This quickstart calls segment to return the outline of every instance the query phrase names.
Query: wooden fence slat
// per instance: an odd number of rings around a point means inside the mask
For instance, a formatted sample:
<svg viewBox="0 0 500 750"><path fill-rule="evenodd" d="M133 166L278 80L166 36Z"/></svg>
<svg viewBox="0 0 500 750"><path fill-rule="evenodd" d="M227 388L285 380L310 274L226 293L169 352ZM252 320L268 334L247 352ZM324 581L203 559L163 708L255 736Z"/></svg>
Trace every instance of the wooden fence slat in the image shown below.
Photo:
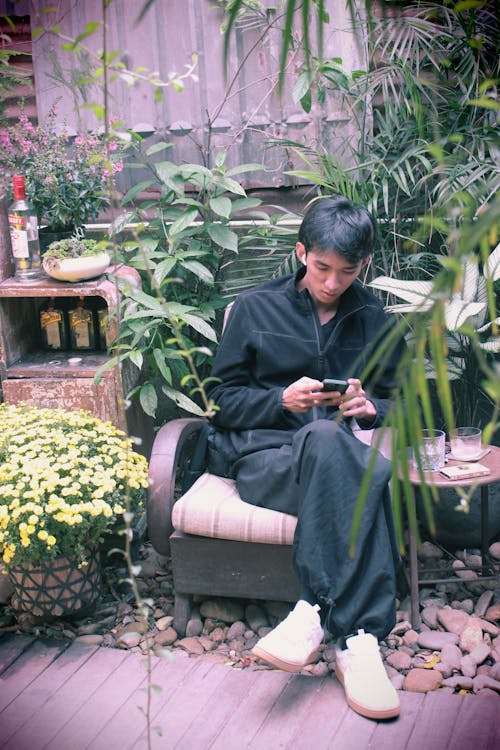
<svg viewBox="0 0 500 750"><path fill-rule="evenodd" d="M0 679L0 712L6 707L42 673L57 657L64 649L64 645L49 644L41 639L36 641L16 659L4 673Z"/></svg>
<svg viewBox="0 0 500 750"><path fill-rule="evenodd" d="M18 747L18 739L9 739L31 719L38 723L43 724L45 720L44 706L50 698L91 656L96 647L93 649L81 644L73 644L70 649L63 651L55 661L32 681L30 685L11 702L0 715L0 747L10 746Z"/></svg>
<svg viewBox="0 0 500 750"><path fill-rule="evenodd" d="M51 741L78 710L100 687L107 677L120 663L126 657L126 653L115 649L100 648L76 671L71 676L49 699L45 704L42 711L31 717L9 742L6 747L16 750L20 748L42 748L51 747ZM72 742L66 747L78 748L78 738L74 737ZM54 666L49 667L49 677ZM93 650L91 646L87 646L88 650ZM103 701L107 697L103 693Z"/></svg>
<svg viewBox="0 0 500 750"><path fill-rule="evenodd" d="M17 635L3 634L0 639L0 675L2 675L8 668L30 645L34 640L34 636L22 635Z"/></svg>

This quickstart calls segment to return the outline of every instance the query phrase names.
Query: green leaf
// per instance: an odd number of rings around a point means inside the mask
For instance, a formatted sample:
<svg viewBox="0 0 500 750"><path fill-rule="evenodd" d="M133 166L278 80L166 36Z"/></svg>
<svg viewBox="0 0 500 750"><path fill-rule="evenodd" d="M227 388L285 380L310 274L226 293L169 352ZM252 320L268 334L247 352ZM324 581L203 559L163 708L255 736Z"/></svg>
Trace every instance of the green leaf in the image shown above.
<svg viewBox="0 0 500 750"><path fill-rule="evenodd" d="M191 225L192 225L198 216L198 210L195 208L186 210L180 218L173 222L170 228L170 234L173 235L181 233L185 229Z"/></svg>
<svg viewBox="0 0 500 750"><path fill-rule="evenodd" d="M161 141L156 143L149 147L146 151L146 155L149 156L153 155L159 152L172 147L173 144Z"/></svg>
<svg viewBox="0 0 500 750"><path fill-rule="evenodd" d="M190 398L181 392L162 385L162 390L168 398L175 402L178 406L186 411L201 417L205 416L204 411Z"/></svg>
<svg viewBox="0 0 500 750"><path fill-rule="evenodd" d="M170 369L166 363L166 356L162 349L155 348L153 351L153 356L156 364L160 373L170 386L172 384L172 374Z"/></svg>
<svg viewBox="0 0 500 750"><path fill-rule="evenodd" d="M136 350L130 352L129 357L129 358L136 366L140 371L142 369L143 361L143 356L141 351L136 349Z"/></svg>
<svg viewBox="0 0 500 750"><path fill-rule="evenodd" d="M182 261L181 266L185 268L195 275L205 283L209 285L214 285L214 279L213 275L208 268L201 263L197 261L193 260L194 261Z"/></svg>
<svg viewBox="0 0 500 750"><path fill-rule="evenodd" d="M310 88L312 79L311 73L308 71L304 71L299 75L295 84L292 91L292 97L294 102L298 102L302 100L306 93L310 92Z"/></svg>
<svg viewBox="0 0 500 750"><path fill-rule="evenodd" d="M143 181L138 183L131 188L125 195L122 200L122 204L125 204L133 199L141 192L149 188L155 184L152 180Z"/></svg>
<svg viewBox="0 0 500 750"><path fill-rule="evenodd" d="M257 163L245 163L233 167L226 172L226 176L232 176L238 174L250 172L257 171L265 170L265 165Z"/></svg>
<svg viewBox="0 0 500 750"><path fill-rule="evenodd" d="M177 259L174 257L168 257L163 261L158 264L154 271L154 277L160 285L161 285L164 280L170 273L177 263Z"/></svg>
<svg viewBox="0 0 500 750"><path fill-rule="evenodd" d="M239 195L246 196L246 193L243 187L236 181L228 177L224 177L218 181L218 185L222 188L228 191Z"/></svg>
<svg viewBox="0 0 500 750"><path fill-rule="evenodd" d="M231 216L232 207L232 203L230 199L226 197L212 197L209 201L210 208L218 215L227 218Z"/></svg>
<svg viewBox="0 0 500 750"><path fill-rule="evenodd" d="M203 319L195 315L187 314L183 316L187 324L189 325L199 333L209 340L217 344L217 335L214 329Z"/></svg>
<svg viewBox="0 0 500 750"><path fill-rule="evenodd" d="M235 232L222 225L212 223L207 225L207 231L211 239L219 246L237 253L238 247L238 237Z"/></svg>
<svg viewBox="0 0 500 750"><path fill-rule="evenodd" d="M139 392L139 399L142 408L147 415L154 417L156 414L156 409L158 404L158 400L155 388L151 383L146 383L141 388Z"/></svg>

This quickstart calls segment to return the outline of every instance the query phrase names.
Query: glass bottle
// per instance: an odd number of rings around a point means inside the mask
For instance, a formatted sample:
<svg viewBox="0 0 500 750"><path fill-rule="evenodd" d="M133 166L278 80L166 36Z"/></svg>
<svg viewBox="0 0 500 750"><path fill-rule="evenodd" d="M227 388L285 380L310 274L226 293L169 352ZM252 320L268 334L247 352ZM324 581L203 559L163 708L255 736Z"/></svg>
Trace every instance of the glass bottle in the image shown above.
<svg viewBox="0 0 500 750"><path fill-rule="evenodd" d="M80 296L77 304L74 308L69 310L68 316L69 322L70 348L77 350L91 350L95 349L95 332L93 310L86 304L84 296Z"/></svg>
<svg viewBox="0 0 500 750"><path fill-rule="evenodd" d="M15 278L20 281L31 280L42 278L37 217L33 207L26 199L24 176L13 176L14 202L8 207L8 218L11 242L12 254L15 266Z"/></svg>
<svg viewBox="0 0 500 750"><path fill-rule="evenodd" d="M67 328L65 312L62 306L56 302L53 296L49 301L43 304L40 308L40 322L42 338L42 344L45 349L60 350L67 348Z"/></svg>

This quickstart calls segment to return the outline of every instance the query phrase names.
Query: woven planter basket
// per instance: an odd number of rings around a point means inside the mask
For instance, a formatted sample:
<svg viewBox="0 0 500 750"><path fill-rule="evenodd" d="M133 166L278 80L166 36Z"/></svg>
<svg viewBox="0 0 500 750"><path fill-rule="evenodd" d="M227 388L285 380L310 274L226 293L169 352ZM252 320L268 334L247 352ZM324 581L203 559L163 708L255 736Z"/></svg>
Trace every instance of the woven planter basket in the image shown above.
<svg viewBox="0 0 500 750"><path fill-rule="evenodd" d="M68 557L60 557L39 566L13 566L8 572L14 591L12 602L15 609L26 612L35 617L46 619L72 616L76 614L81 615L93 609L99 600L101 589L101 572L98 551L96 550L88 555L85 565L79 567L76 560Z"/></svg>

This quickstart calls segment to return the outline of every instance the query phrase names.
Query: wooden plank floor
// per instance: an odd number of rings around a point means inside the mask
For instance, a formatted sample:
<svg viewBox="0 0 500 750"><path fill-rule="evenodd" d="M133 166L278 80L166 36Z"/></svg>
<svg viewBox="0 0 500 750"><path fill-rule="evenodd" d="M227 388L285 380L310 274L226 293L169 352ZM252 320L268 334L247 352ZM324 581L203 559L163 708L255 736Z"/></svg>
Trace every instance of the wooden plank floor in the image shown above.
<svg viewBox="0 0 500 750"><path fill-rule="evenodd" d="M153 690L151 708L153 732L151 746L156 749L197 750L229 750L277 748L327 750L496 750L500 747L500 699L495 696L452 695L444 690L426 694L401 692L401 717L391 722L375 722L360 717L347 707L340 685L332 675L322 679L269 670L239 670L206 658L190 658L182 653L176 653L173 661L153 657L151 662ZM78 644L66 645L20 635L4 635L0 640L0 748L7 750L122 750L147 748L144 712L146 705L146 659L139 654Z"/></svg>

